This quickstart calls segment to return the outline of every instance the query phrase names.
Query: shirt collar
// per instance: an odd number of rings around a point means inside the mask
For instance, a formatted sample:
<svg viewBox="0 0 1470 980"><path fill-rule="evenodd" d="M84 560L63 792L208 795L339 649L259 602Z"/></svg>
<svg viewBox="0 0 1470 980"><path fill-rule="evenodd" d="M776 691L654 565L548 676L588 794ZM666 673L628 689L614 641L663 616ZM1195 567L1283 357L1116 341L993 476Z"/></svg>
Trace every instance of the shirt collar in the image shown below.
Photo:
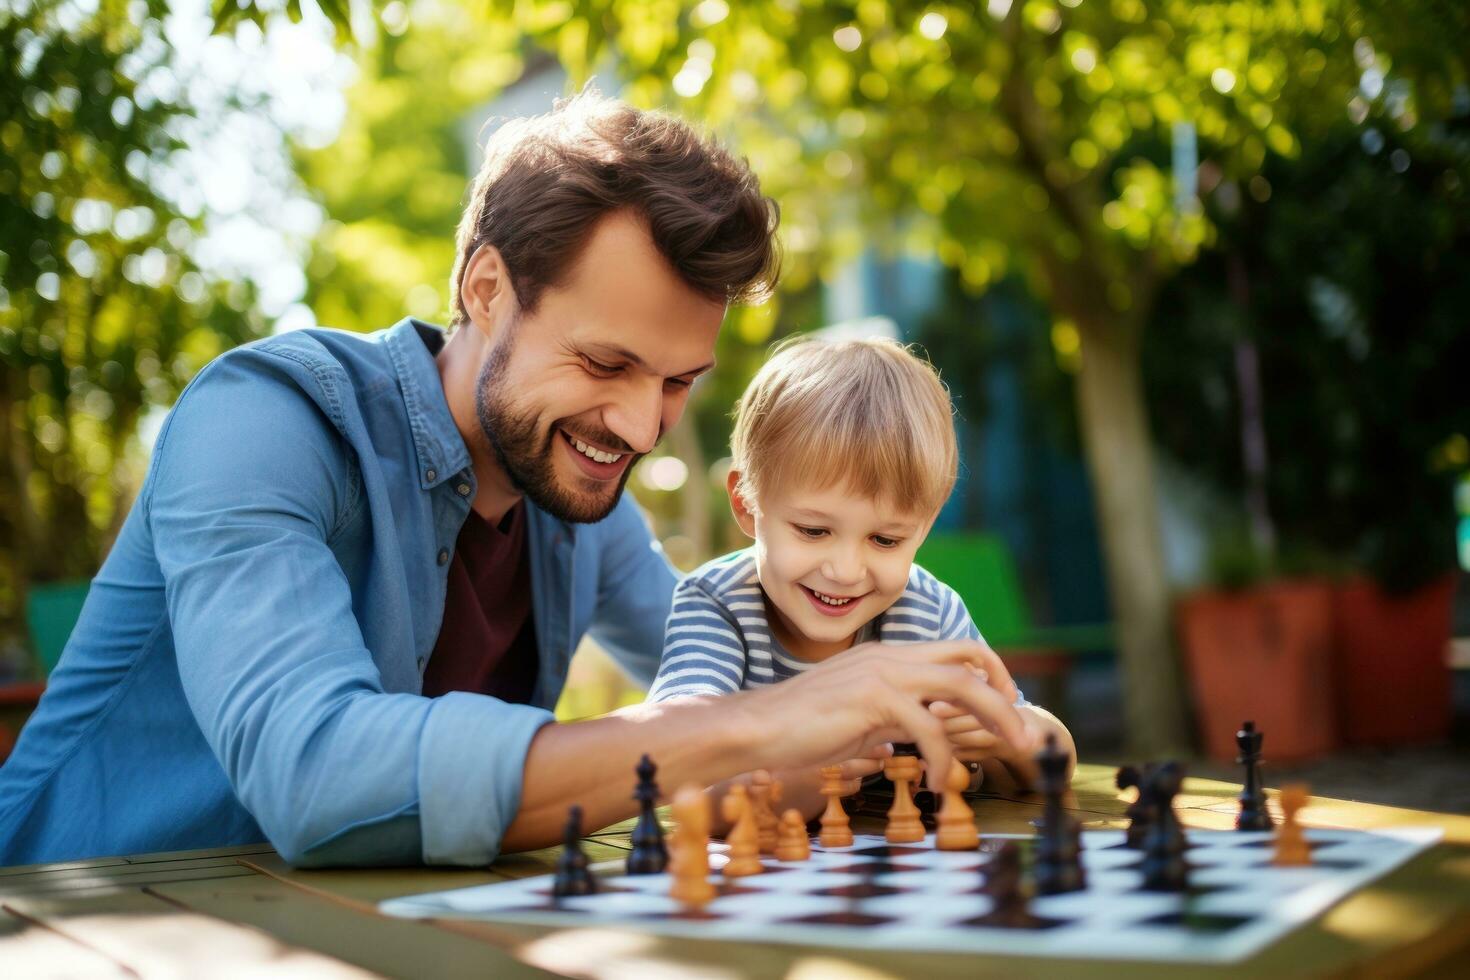
<svg viewBox="0 0 1470 980"><path fill-rule="evenodd" d="M449 409L434 357L445 345L445 333L443 329L412 318L406 318L387 330L385 341L397 374L419 462L419 476L422 488L431 489L470 466L470 456Z"/></svg>

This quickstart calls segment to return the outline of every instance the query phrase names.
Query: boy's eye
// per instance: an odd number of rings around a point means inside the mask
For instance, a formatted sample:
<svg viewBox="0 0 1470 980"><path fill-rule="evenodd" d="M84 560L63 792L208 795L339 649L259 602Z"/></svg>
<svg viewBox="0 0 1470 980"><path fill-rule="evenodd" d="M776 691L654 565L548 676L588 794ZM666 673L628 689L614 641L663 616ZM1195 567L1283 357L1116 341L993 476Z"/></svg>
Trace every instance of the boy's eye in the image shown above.
<svg viewBox="0 0 1470 980"><path fill-rule="evenodd" d="M901 542L897 539L879 535L875 535L872 540L881 547L886 548L896 547Z"/></svg>
<svg viewBox="0 0 1470 980"><path fill-rule="evenodd" d="M809 527L798 525L794 525L797 531L802 535L809 538L819 538L828 532L823 528Z"/></svg>

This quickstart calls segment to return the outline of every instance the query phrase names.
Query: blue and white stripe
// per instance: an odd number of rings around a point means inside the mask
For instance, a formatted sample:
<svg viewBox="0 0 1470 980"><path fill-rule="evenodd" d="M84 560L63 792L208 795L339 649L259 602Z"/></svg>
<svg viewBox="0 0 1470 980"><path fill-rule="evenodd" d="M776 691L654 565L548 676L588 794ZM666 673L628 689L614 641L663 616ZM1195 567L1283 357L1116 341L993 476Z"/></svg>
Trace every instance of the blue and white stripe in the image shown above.
<svg viewBox="0 0 1470 980"><path fill-rule="evenodd" d="M753 551L749 548L711 561L683 579L677 587L667 625L662 662L647 700L662 701L678 697L726 694L783 680L816 666L788 655L771 633ZM958 594L917 565L913 565L906 588L892 606L862 628L855 642L873 640L898 644L951 639L980 639L980 635Z"/></svg>

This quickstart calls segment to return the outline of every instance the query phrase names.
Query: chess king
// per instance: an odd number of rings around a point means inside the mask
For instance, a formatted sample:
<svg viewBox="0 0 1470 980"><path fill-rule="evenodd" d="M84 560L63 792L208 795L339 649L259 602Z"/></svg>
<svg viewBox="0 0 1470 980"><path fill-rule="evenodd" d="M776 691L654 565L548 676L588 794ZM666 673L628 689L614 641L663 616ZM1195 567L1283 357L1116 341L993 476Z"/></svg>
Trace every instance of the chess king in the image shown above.
<svg viewBox="0 0 1470 980"><path fill-rule="evenodd" d="M761 300L777 280L776 209L747 165L682 121L585 92L542 116L508 122L491 137L457 236L448 331L410 318L370 335L315 329L278 335L224 354L199 373L168 416L154 447L147 478L100 573L44 697L0 775L0 865L269 841L294 864L485 864L501 852L557 843L569 805L581 804L587 830L633 815L624 777L644 752L660 760L666 785L710 784L755 768L808 769L871 753L901 730L940 774L954 753L941 720L924 706L940 698L1009 747L1032 747L1006 667L972 635L917 645L866 644L782 684L709 703L639 705L599 720L557 725L551 715L577 642L589 633L638 680L654 677L677 576L623 488L633 466L683 414L693 382L712 366L717 335L729 305ZM846 573L822 579L828 592L846 596Z"/></svg>

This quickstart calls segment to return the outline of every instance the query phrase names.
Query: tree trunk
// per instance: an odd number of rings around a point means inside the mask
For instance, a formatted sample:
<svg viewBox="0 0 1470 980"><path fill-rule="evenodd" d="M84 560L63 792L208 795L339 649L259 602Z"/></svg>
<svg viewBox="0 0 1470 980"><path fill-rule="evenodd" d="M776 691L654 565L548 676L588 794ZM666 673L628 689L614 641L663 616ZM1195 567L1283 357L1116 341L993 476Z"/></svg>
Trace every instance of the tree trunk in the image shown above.
<svg viewBox="0 0 1470 980"><path fill-rule="evenodd" d="M1170 599L1164 564L1152 459L1152 444L1143 395L1139 359L1139 328L1099 317L1094 313L1090 320L1077 319L1082 337L1081 366L1077 379L1079 422L1092 480L1121 660L1125 715L1130 749L1148 759L1189 748L1185 692L1171 631Z"/></svg>

